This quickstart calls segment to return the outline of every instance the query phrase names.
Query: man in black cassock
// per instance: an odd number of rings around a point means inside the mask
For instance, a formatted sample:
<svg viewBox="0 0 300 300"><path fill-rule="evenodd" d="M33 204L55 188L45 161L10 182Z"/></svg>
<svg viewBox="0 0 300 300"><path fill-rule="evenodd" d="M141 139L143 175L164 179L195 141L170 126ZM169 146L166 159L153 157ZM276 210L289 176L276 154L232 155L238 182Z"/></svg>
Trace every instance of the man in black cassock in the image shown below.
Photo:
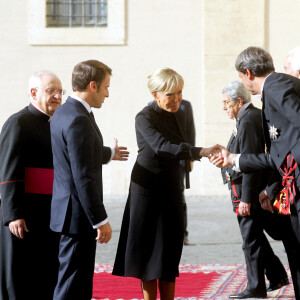
<svg viewBox="0 0 300 300"><path fill-rule="evenodd" d="M58 272L58 258L59 236L49 229L53 179L53 166L50 133L50 119L57 107L61 105L62 94L64 94L61 83L56 75L48 71L41 71L32 75L29 80L29 91L31 102L27 107L9 117L3 126L0 138L0 189L1 195L0 216L1 220L0 229L0 300L39 299L52 299Z"/></svg>

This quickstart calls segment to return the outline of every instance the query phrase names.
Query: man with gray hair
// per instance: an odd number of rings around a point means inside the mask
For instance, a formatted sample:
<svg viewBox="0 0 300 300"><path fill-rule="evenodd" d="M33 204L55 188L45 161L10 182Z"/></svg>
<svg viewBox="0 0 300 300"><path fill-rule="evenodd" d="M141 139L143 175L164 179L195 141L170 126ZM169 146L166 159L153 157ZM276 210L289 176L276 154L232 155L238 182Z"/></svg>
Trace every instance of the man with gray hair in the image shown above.
<svg viewBox="0 0 300 300"><path fill-rule="evenodd" d="M289 51L284 63L284 67L285 73L300 79L300 46Z"/></svg>
<svg viewBox="0 0 300 300"><path fill-rule="evenodd" d="M53 299L53 292L57 280L58 268L59 235L49 229L53 179L53 164L50 134L50 119L56 109L60 106L64 92L61 82L55 74L49 71L40 71L33 74L29 80L29 86L30 104L26 107L8 118L3 127L0 137L0 179L1 197L0 216L1 220L0 229L0 300L43 299L48 300Z"/></svg>
<svg viewBox="0 0 300 300"><path fill-rule="evenodd" d="M267 292L281 287L289 283L287 274L282 264L279 259L274 253L263 231L265 228L263 219L268 219L269 223L273 221L275 216L268 212L261 209L259 202L259 192L264 188L267 183L268 174L264 174L261 172L245 174L236 171L236 167L228 166L221 169L224 184L227 184L231 194L233 209L236 214L243 241L243 249L245 258L247 274L247 287L242 293L230 295L230 298L234 298L265 297ZM261 110L255 107L251 102L251 94L246 89L242 83L237 80L226 85L222 90L223 98L223 108L226 112L229 118L236 120L236 126L231 136L227 146L228 150L233 153L264 153L264 141L261 116ZM268 289L266 286L264 275L266 275L270 283Z"/></svg>
<svg viewBox="0 0 300 300"><path fill-rule="evenodd" d="M240 53L236 60L235 67L245 87L254 95L261 95L263 105L262 108L262 113L264 137L268 154L244 154L230 153L226 149L222 149L222 155L216 155L211 158L211 162L220 167L225 167L229 165L234 165L240 171L246 173L257 171L264 169L269 169L275 171L264 192L264 197L260 197L261 204L266 199L271 199L275 203L266 209L273 211L273 206L282 214L289 215L290 226L284 229L284 234L283 241L287 254L291 271L296 299L300 299L300 226L299 222L300 210L300 203L299 199L300 191L300 178L299 174L300 154L300 120L299 116L300 108L300 80L287 74L279 73L275 72L272 57L267 51L259 47L248 47ZM276 227L276 231L283 228Z"/></svg>

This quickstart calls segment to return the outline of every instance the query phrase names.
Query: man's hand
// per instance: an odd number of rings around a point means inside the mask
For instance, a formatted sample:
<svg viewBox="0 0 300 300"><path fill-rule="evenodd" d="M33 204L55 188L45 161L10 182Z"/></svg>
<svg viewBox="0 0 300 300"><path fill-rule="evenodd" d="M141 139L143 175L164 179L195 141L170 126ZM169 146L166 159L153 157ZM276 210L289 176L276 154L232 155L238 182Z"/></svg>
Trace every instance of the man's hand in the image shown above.
<svg viewBox="0 0 300 300"><path fill-rule="evenodd" d="M114 146L113 146L115 150L115 154L113 158L113 160L127 161L128 160L129 152L127 151L127 147L120 146L119 148L118 143L118 141L115 137L114 142Z"/></svg>
<svg viewBox="0 0 300 300"><path fill-rule="evenodd" d="M102 225L97 228L97 235L96 239L98 243L108 243L112 236L112 230L109 222L105 223L107 224Z"/></svg>
<svg viewBox="0 0 300 300"><path fill-rule="evenodd" d="M266 190L264 190L260 193L259 197L259 201L261 205L261 206L264 210L271 211L269 212L274 213L274 210L271 199L268 196Z"/></svg>
<svg viewBox="0 0 300 300"><path fill-rule="evenodd" d="M209 157L211 155L221 155L221 152L224 147L218 144L215 145L211 147L207 148L205 148L203 147L200 152L200 156L205 157Z"/></svg>
<svg viewBox="0 0 300 300"><path fill-rule="evenodd" d="M238 208L239 208L239 215L243 216L247 216L248 214L250 217L250 211L251 203L247 203L240 201Z"/></svg>
<svg viewBox="0 0 300 300"><path fill-rule="evenodd" d="M13 235L14 234L17 237L21 239L25 238L24 237L24 230L25 232L29 232L29 230L27 228L26 223L24 219L19 219L9 222L9 229Z"/></svg>
<svg viewBox="0 0 300 300"><path fill-rule="evenodd" d="M235 154L233 154L229 152L223 147L219 153L213 154L209 156L210 162L214 164L216 167L221 168L231 165L233 165L233 161Z"/></svg>

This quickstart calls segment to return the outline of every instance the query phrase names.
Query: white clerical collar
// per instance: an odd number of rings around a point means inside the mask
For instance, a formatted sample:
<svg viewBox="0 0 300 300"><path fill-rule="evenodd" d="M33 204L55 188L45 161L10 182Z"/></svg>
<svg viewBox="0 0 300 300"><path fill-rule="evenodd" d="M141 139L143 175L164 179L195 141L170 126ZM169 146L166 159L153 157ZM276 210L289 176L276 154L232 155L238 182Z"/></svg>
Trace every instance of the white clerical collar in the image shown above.
<svg viewBox="0 0 300 300"><path fill-rule="evenodd" d="M41 109L37 106L35 105L33 101L31 101L31 104L38 110L42 113L48 116L49 116L50 119L51 117L52 116L48 114Z"/></svg>
<svg viewBox="0 0 300 300"><path fill-rule="evenodd" d="M83 105L87 110L90 114L92 112L92 110L89 104L84 100L78 96L74 93L71 95L72 98L78 101L83 104Z"/></svg>
<svg viewBox="0 0 300 300"><path fill-rule="evenodd" d="M249 103L244 104L238 112L236 120L239 121L245 110L251 103L252 102L247 102Z"/></svg>

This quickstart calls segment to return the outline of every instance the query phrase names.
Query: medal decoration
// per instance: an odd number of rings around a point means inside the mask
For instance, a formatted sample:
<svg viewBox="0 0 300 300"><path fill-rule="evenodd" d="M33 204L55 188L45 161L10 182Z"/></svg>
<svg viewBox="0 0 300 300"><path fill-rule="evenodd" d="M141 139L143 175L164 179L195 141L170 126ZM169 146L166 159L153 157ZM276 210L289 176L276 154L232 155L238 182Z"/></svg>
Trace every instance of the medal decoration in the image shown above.
<svg viewBox="0 0 300 300"><path fill-rule="evenodd" d="M230 175L228 171L225 172L225 177L227 182L230 182Z"/></svg>
<svg viewBox="0 0 300 300"><path fill-rule="evenodd" d="M235 165L234 167L233 165L232 169L234 172L239 173Z"/></svg>
<svg viewBox="0 0 300 300"><path fill-rule="evenodd" d="M278 130L273 124L271 127L270 125L269 135L270 133L270 138L273 140L277 139L278 135L277 129Z"/></svg>
<svg viewBox="0 0 300 300"><path fill-rule="evenodd" d="M287 199L288 199L288 191L284 187L280 192L278 196L277 196L275 201L273 205L276 210L278 210L278 213L284 215L289 215L290 213L290 204Z"/></svg>
<svg viewBox="0 0 300 300"><path fill-rule="evenodd" d="M295 170L297 167L297 163L292 155L289 153L287 156L286 160L282 165L280 169L280 173L282 176L282 185L283 187L276 199L273 205L275 209L277 209L280 215L281 214L286 215L290 214L290 205L294 203L296 194L295 183Z"/></svg>
<svg viewBox="0 0 300 300"><path fill-rule="evenodd" d="M233 129L233 130L232 134L234 135L235 138L237 135L237 129L236 125Z"/></svg>

